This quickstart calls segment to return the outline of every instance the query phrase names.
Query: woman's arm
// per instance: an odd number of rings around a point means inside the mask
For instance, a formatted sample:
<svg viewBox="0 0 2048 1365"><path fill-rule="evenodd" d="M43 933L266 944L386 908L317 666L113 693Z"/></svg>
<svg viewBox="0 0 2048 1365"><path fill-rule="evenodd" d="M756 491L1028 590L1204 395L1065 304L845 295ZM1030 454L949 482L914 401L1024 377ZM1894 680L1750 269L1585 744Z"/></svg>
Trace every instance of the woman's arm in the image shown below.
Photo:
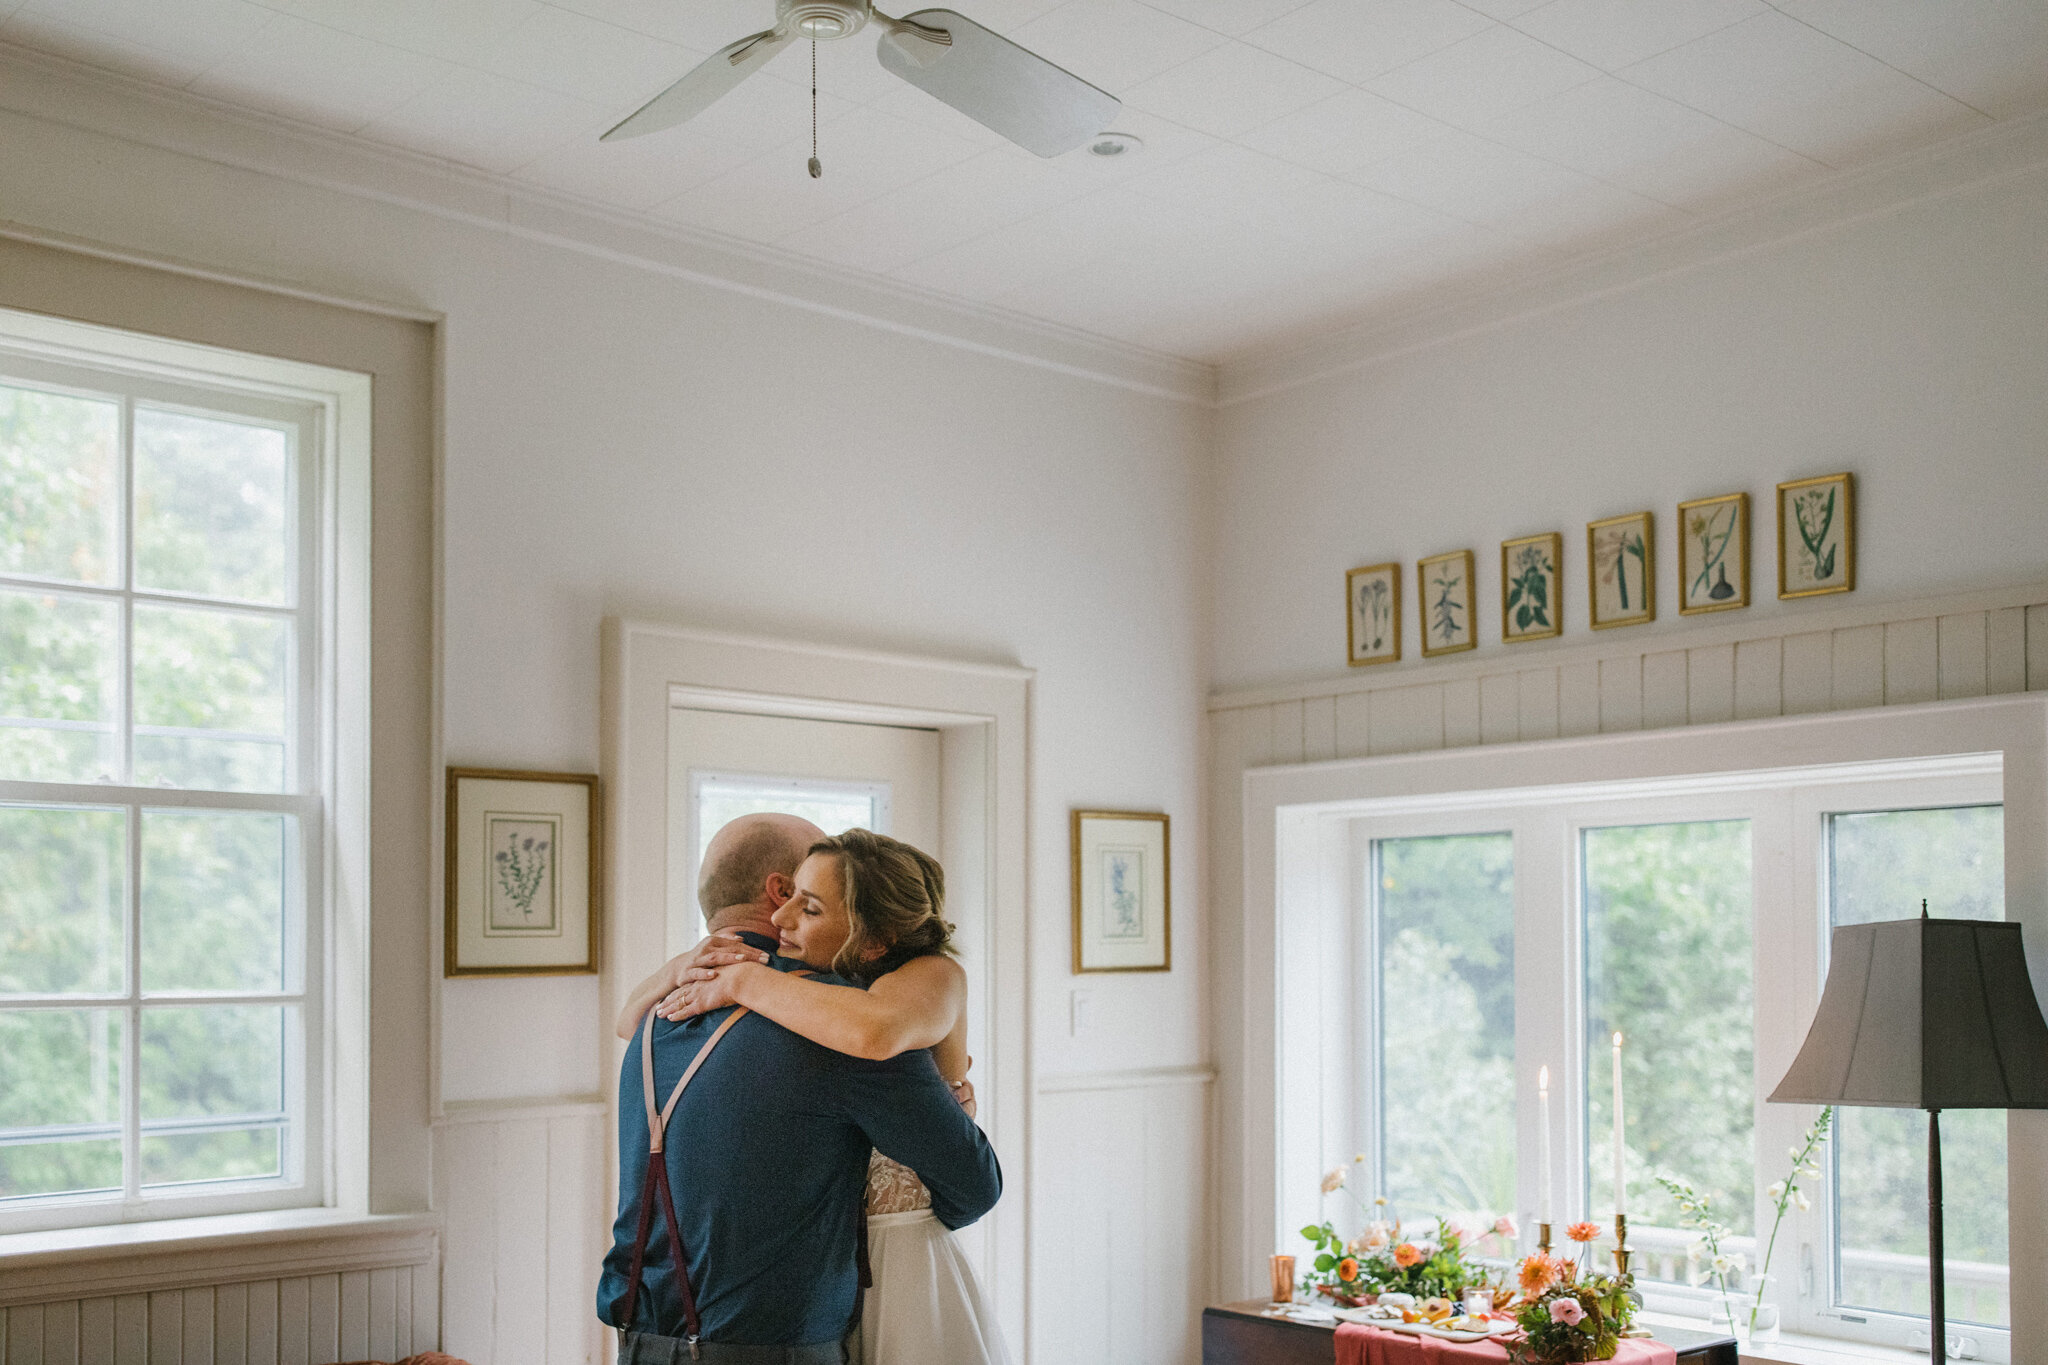
<svg viewBox="0 0 2048 1365"><path fill-rule="evenodd" d="M630 1040L649 1007L676 991L683 982L685 973L695 966L744 961L765 962L768 955L750 947L733 935L715 934L701 941L691 949L671 959L637 986L620 1012L615 1025L616 1035L623 1040Z"/></svg>
<svg viewBox="0 0 2048 1365"><path fill-rule="evenodd" d="M813 981L752 962L687 971L679 999L664 1001L659 1011L667 1018L683 1018L733 1004L743 1005L822 1046L859 1058L882 1060L916 1048L936 1048L950 1039L963 1020L967 978L958 963L942 955L918 957L879 978L866 991ZM964 1033L958 1047L960 1071L945 1073L945 1058L939 1060L949 1082L965 1075Z"/></svg>

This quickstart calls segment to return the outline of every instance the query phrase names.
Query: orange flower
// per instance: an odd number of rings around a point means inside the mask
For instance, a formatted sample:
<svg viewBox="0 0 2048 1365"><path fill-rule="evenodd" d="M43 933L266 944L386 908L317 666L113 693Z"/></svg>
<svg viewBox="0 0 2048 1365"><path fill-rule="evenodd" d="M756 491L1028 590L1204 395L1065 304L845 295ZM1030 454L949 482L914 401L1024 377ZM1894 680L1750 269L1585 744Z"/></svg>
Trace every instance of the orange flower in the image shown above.
<svg viewBox="0 0 2048 1365"><path fill-rule="evenodd" d="M1356 1259L1347 1256L1338 1262L1337 1273L1340 1281L1349 1282L1357 1279L1358 1269L1358 1263Z"/></svg>
<svg viewBox="0 0 2048 1365"><path fill-rule="evenodd" d="M1571 1240L1581 1243L1589 1243L1597 1239L1603 1232L1600 1225L1588 1222L1579 1222L1568 1226L1566 1233Z"/></svg>
<svg viewBox="0 0 2048 1365"><path fill-rule="evenodd" d="M1422 1262L1425 1258L1421 1250L1411 1243L1403 1242L1394 1248L1393 1257L1397 1265L1403 1269L1410 1268Z"/></svg>
<svg viewBox="0 0 2048 1365"><path fill-rule="evenodd" d="M1518 1281L1521 1289L1526 1296L1533 1298L1541 1294L1553 1284L1557 1277L1557 1265L1550 1259L1538 1253L1527 1258L1521 1264Z"/></svg>

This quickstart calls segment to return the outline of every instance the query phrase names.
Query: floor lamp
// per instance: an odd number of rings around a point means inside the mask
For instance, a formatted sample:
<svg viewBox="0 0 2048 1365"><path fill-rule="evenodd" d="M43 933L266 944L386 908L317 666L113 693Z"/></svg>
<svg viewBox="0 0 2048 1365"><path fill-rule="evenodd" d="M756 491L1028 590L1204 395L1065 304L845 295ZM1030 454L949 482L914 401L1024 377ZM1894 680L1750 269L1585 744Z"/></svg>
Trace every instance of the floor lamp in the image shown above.
<svg viewBox="0 0 2048 1365"><path fill-rule="evenodd" d="M1833 932L1829 971L1815 1019L1794 1063L1768 1100L1779 1103L1924 1109L1928 1114L1928 1218L1930 1275L1930 1349L1937 1361L1947 1352L1939 1112L1947 1108L2048 1109L2048 1031L2029 978L2019 924L1990 921L1929 919L1923 902L1921 918L1842 927Z"/></svg>

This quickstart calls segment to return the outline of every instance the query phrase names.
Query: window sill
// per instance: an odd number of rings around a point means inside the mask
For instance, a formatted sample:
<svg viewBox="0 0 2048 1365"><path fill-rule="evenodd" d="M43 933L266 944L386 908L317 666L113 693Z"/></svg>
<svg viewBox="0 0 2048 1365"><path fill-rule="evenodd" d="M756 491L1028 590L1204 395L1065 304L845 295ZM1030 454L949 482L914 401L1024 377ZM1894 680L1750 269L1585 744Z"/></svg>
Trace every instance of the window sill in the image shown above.
<svg viewBox="0 0 2048 1365"><path fill-rule="evenodd" d="M431 1214L357 1215L323 1208L277 1211L0 1235L0 1307L122 1293L141 1293L211 1284L432 1263L438 1252L439 1219Z"/></svg>
<svg viewBox="0 0 2048 1365"><path fill-rule="evenodd" d="M1741 1365L1915 1365L1926 1365L1928 1358L1926 1351L1913 1352L1893 1347L1787 1332L1777 1341L1743 1346L1740 1352ZM1664 1313L1644 1312L1639 1318L1646 1326L1666 1325L1697 1330L1708 1330L1703 1320Z"/></svg>

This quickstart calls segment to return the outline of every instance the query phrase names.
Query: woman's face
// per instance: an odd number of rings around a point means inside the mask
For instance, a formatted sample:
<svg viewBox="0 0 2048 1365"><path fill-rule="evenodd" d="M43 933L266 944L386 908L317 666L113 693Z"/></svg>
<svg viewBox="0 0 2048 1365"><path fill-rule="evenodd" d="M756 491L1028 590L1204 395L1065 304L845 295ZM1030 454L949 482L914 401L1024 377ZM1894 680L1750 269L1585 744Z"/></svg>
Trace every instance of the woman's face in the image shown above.
<svg viewBox="0 0 2048 1365"><path fill-rule="evenodd" d="M772 920L779 932L779 954L801 960L811 967L828 970L853 930L843 898L837 858L823 853L807 856L795 875L795 894L774 913Z"/></svg>

